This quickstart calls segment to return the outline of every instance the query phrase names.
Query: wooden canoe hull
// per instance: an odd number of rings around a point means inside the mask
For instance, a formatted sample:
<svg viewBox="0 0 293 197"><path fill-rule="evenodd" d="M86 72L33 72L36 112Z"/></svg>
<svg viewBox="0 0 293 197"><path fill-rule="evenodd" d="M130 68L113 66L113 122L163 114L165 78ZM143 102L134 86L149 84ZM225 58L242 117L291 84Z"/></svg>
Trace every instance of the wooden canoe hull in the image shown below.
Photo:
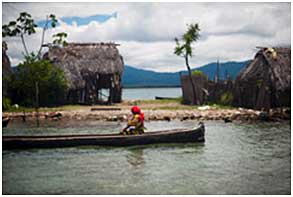
<svg viewBox="0 0 293 197"><path fill-rule="evenodd" d="M3 136L2 140L3 148L4 150L11 149L44 148L60 148L64 147L85 146L124 146L141 145L161 143L175 143L198 142L205 142L205 129L203 123L199 127L191 130L184 130L180 129L167 131L149 132L139 135L120 135L116 134L100 135L74 135L52 136Z"/></svg>
<svg viewBox="0 0 293 197"><path fill-rule="evenodd" d="M155 96L155 100L174 100L178 98L175 97L165 97Z"/></svg>

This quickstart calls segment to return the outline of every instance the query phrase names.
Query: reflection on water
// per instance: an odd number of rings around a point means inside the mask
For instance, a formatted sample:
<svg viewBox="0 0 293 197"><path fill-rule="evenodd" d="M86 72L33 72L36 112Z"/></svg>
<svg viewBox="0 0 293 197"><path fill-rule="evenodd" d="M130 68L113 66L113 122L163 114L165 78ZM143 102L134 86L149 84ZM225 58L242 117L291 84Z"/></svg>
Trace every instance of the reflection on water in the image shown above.
<svg viewBox="0 0 293 197"><path fill-rule="evenodd" d="M138 167L144 164L145 164L145 162L143 156L143 149L129 149L129 154L125 157L127 157L127 161L134 167Z"/></svg>
<svg viewBox="0 0 293 197"><path fill-rule="evenodd" d="M83 147L52 149L37 149L17 151L2 151L2 188L4 194L179 194L291 194L291 141L290 122L253 124L237 123L227 124L220 122L206 122L206 142L202 144L160 144L118 148L104 147ZM41 129L12 127L3 130L4 134L12 133L16 134L25 133L35 134L54 133L109 133L117 131L122 125L112 122L88 122L84 126L74 127L66 126L39 128ZM173 121L169 122L160 121L156 122L148 122L147 126L150 131L154 130L174 128L191 127L195 126L198 122L188 121Z"/></svg>

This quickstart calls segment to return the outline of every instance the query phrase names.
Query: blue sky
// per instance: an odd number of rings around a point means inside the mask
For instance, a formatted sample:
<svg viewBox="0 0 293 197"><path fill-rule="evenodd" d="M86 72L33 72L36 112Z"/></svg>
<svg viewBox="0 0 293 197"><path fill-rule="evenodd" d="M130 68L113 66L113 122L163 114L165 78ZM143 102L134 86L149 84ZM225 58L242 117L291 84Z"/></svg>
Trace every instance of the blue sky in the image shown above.
<svg viewBox="0 0 293 197"><path fill-rule="evenodd" d="M115 12L114 13L109 15L105 14L99 14L90 16L82 17L76 16L66 17L62 17L58 20L60 20L69 25L76 23L77 26L86 25L88 25L90 22L95 21L101 23L103 23L107 21L112 18L117 18L118 14L119 13ZM44 26L46 22L45 20L39 20L41 21L36 21L36 24L40 27L44 27ZM61 25L60 24L58 21L57 26Z"/></svg>
<svg viewBox="0 0 293 197"><path fill-rule="evenodd" d="M20 11L25 11L31 14L36 21L42 21L50 14L55 14L60 23L59 27L46 31L45 42L52 42L52 35L62 31L68 33L68 42L115 42L121 45L118 48L126 64L139 68L164 72L173 72L185 69L184 59L173 54L175 45L174 38L179 37L186 31L187 24L198 23L200 27L200 38L193 46L194 54L190 62L192 68L198 67L208 63L218 61L222 62L231 61L241 61L253 58L257 51L256 46L291 46L291 3L272 2L268 3L259 2L235 3L200 3L196 2L182 3L165 2L161 3L99 3L95 2L87 3L39 3L32 2L28 3L2 3L2 20L3 24L16 19ZM5 38L8 44L8 54L13 64L17 64L23 59L20 38ZM33 51L39 48L42 29L37 27L37 34L26 38L29 50Z"/></svg>

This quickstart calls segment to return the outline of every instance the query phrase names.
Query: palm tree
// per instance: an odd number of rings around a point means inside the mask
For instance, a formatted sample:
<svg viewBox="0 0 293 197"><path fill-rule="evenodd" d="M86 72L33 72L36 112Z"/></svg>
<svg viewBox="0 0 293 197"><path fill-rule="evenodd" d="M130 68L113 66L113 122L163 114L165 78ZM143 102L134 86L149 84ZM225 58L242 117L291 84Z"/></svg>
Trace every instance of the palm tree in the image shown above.
<svg viewBox="0 0 293 197"><path fill-rule="evenodd" d="M187 31L182 37L182 45L177 37L176 39L175 37L176 46L173 53L181 57L184 57L189 76L190 81L192 86L193 99L191 104L193 105L195 104L199 104L196 98L195 87L195 85L192 79L192 75L191 70L189 64L189 57L192 57L192 49L191 44L199 39L200 35L199 34L200 28L199 30L199 26L197 23L195 24L188 25L188 27Z"/></svg>

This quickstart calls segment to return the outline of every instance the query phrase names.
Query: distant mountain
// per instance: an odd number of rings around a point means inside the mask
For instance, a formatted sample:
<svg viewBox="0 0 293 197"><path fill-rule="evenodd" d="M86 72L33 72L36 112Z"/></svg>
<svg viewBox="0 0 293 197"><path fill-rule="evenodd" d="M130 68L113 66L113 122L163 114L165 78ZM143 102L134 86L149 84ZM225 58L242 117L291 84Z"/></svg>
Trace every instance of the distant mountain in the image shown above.
<svg viewBox="0 0 293 197"><path fill-rule="evenodd" d="M171 73L165 72L156 72L147 70L139 69L126 65L125 64L125 69L123 74L122 81L123 87L144 87L167 86L181 86L180 79L180 72L175 72ZM250 60L246 61L240 62L232 62L220 63L219 70L219 79L225 79L228 73L233 80L243 67L244 67L252 61ZM195 69L201 71L211 80L213 80L217 69L217 63L211 63ZM182 71L183 74L187 74L187 71Z"/></svg>
<svg viewBox="0 0 293 197"><path fill-rule="evenodd" d="M122 79L122 83L123 87L137 87L148 86L152 87L157 86L180 86L180 81L179 74L177 71L176 73L158 72L151 71L140 69L134 68L130 66L125 65L125 68Z"/></svg>
<svg viewBox="0 0 293 197"><path fill-rule="evenodd" d="M181 86L180 79L180 72L183 74L187 74L187 71L185 70L179 72L158 72L140 69L138 69L128 65L125 65L125 69L122 78L122 83L123 87L156 87L160 86L167 87ZM228 73L234 80L238 74L245 66L251 62L251 60L240 62L232 62L220 63L219 70L219 76L223 81L226 77ZM209 78L207 79L213 80L217 69L217 63L211 63L195 69L201 71ZM11 68L15 72L17 68L17 65Z"/></svg>
<svg viewBox="0 0 293 197"><path fill-rule="evenodd" d="M245 66L251 62L251 60L246 60L248 61L238 62L232 62L220 63L219 66L219 78L222 80L226 79L227 75L231 75L229 76L233 79L235 79L238 74ZM198 68L196 69L202 71L206 76L207 74L208 79L213 80L216 74L217 70L217 63L212 63L208 64Z"/></svg>

